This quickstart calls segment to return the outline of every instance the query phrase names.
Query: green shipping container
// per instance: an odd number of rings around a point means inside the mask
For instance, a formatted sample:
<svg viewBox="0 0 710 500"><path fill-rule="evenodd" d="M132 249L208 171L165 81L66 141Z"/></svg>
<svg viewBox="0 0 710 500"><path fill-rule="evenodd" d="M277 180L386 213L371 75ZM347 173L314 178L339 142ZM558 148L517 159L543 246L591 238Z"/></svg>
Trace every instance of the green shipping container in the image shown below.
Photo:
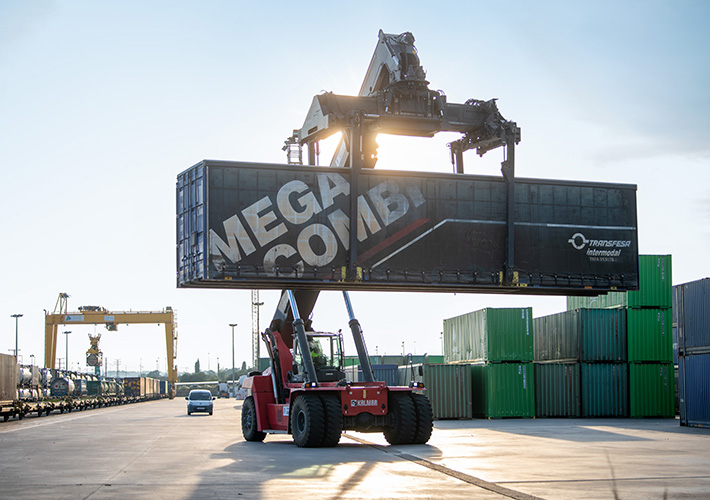
<svg viewBox="0 0 710 500"><path fill-rule="evenodd" d="M425 393L432 405L434 419L472 419L472 397L471 372L468 364L413 364L398 366L399 385L406 386L415 381L424 383Z"/></svg>
<svg viewBox="0 0 710 500"><path fill-rule="evenodd" d="M488 361L493 362L529 362L533 360L533 339L532 308L488 308L444 320L443 328L444 338L444 358L446 362Z"/></svg>
<svg viewBox="0 0 710 500"><path fill-rule="evenodd" d="M628 365L624 363L581 363L581 372L582 417L629 417L629 398Z"/></svg>
<svg viewBox="0 0 710 500"><path fill-rule="evenodd" d="M621 307L642 308L646 307L661 308L672 308L672 260L671 255L639 255L639 281L640 289L636 291L624 292L613 292L595 297L567 297L567 309L588 308L606 308Z"/></svg>
<svg viewBox="0 0 710 500"><path fill-rule="evenodd" d="M671 363L630 363L629 368L630 416L634 418L652 417L675 418L675 381L674 368Z"/></svg>
<svg viewBox="0 0 710 500"><path fill-rule="evenodd" d="M87 395L90 396L94 396L103 394L102 387L103 382L99 381L93 381L89 380L91 381L87 381Z"/></svg>
<svg viewBox="0 0 710 500"><path fill-rule="evenodd" d="M535 417L535 407L534 370L532 363L477 363L470 365L472 378L473 396L473 415L477 417L490 418L523 417Z"/></svg>
<svg viewBox="0 0 710 500"><path fill-rule="evenodd" d="M628 362L650 362L673 363L672 309L651 308L653 309L627 309Z"/></svg>
<svg viewBox="0 0 710 500"><path fill-rule="evenodd" d="M556 363L534 363L535 394L535 413L537 417L581 417L580 370L580 363Z"/></svg>

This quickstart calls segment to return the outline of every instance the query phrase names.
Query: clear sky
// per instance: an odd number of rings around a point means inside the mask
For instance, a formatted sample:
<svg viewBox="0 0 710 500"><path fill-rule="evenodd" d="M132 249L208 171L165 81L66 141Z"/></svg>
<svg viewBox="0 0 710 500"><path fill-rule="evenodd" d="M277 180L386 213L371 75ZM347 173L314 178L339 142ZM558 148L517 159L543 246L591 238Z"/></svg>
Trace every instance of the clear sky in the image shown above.
<svg viewBox="0 0 710 500"><path fill-rule="evenodd" d="M390 2L92 1L0 0L0 157L2 161L2 285L0 291L0 352L10 353L15 347L15 313L25 314L19 321L19 352L28 363L31 355L44 359L43 310L53 311L58 292L70 293L69 311L84 305L100 305L110 310L158 310L171 305L178 315L178 368L191 370L198 357L202 367L231 366L231 323L236 323L236 365L251 358L250 291L175 289L175 182L177 174L203 159L286 163L281 144L303 121L313 96L324 90L357 95L381 29L387 33L412 32L431 88L444 90L450 102L496 98L502 114L522 127L522 141L515 152L518 176L637 184L640 253L673 255L674 284L710 276L710 31L710 3L703 0L440 2L394 1ZM490 296L486 295L361 292L351 296L371 353L417 353L441 353L442 319L486 307L532 307L536 317L564 310L564 298ZM165 370L165 344L162 326L121 326L117 332L74 325L69 340L69 362L83 361L89 345L87 333L104 332L101 347L111 366ZM378 167L451 172L446 138L423 139L381 138ZM313 316L317 329L347 329L347 315L339 293L324 294ZM468 152L466 172L500 176L501 149L481 159ZM273 314L279 292L262 290L262 330ZM64 336L57 351L64 358Z"/></svg>

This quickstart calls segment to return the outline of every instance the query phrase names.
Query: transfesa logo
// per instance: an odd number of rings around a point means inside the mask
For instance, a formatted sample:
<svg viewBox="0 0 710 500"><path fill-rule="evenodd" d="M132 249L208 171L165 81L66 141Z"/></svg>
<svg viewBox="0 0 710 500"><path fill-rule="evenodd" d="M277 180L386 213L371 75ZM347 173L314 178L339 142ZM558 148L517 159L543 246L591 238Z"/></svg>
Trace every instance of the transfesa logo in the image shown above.
<svg viewBox="0 0 710 500"><path fill-rule="evenodd" d="M631 240L617 240L587 239L584 234L577 232L567 241L577 250L582 250L586 248L586 255L593 261L614 261L621 255L622 249L631 247Z"/></svg>

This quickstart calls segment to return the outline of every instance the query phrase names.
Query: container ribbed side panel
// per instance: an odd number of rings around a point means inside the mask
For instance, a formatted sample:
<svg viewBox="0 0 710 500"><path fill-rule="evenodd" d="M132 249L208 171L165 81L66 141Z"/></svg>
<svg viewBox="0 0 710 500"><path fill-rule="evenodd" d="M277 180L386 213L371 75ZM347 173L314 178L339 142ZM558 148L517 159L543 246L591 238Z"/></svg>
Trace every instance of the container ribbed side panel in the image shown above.
<svg viewBox="0 0 710 500"><path fill-rule="evenodd" d="M473 388L473 416L488 418L529 417L535 417L535 403L534 372L533 363L478 363L470 366Z"/></svg>
<svg viewBox="0 0 710 500"><path fill-rule="evenodd" d="M431 402L435 419L472 419L472 397L471 374L468 365L442 365L424 365L424 381L428 396Z"/></svg>
<svg viewBox="0 0 710 500"><path fill-rule="evenodd" d="M534 341L534 361L561 360L566 359L573 360L579 360L579 329L577 323L578 314L574 311L569 311L533 319Z"/></svg>
<svg viewBox="0 0 710 500"><path fill-rule="evenodd" d="M676 311L678 330L678 337L679 349L688 355L695 350L710 350L710 278L699 280L674 287L674 307Z"/></svg>
<svg viewBox="0 0 710 500"><path fill-rule="evenodd" d="M534 363L535 379L535 395L536 417L581 417L580 370L580 363Z"/></svg>
<svg viewBox="0 0 710 500"><path fill-rule="evenodd" d="M624 363L581 363L582 417L629 417L628 366Z"/></svg>
<svg viewBox="0 0 710 500"><path fill-rule="evenodd" d="M654 362L669 363L673 361L673 348L672 313L670 309L650 308L652 309L627 309L628 362Z"/></svg>
<svg viewBox="0 0 710 500"><path fill-rule="evenodd" d="M373 374L376 380L386 382L388 386L397 386L399 382L398 365L388 364L383 365L372 365ZM354 380L363 381L364 377L361 365L356 365L355 369L357 370L357 378ZM347 377L347 370L346 372L346 379Z"/></svg>
<svg viewBox="0 0 710 500"><path fill-rule="evenodd" d="M627 360L626 309L599 310L595 309L580 309L579 316L580 361L622 362Z"/></svg>
<svg viewBox="0 0 710 500"><path fill-rule="evenodd" d="M673 418L675 414L675 401L674 372L673 365L669 363L629 363L629 372L630 417L656 417Z"/></svg>
<svg viewBox="0 0 710 500"><path fill-rule="evenodd" d="M694 354L679 357L679 377L680 421L681 425L700 427L710 427L710 354Z"/></svg>
<svg viewBox="0 0 710 500"><path fill-rule="evenodd" d="M532 308L504 308L498 309L488 308L445 320L443 325L444 335L444 358L446 362L479 361L490 361L494 362L507 361L521 361L525 362L533 360L533 339Z"/></svg>
<svg viewBox="0 0 710 500"><path fill-rule="evenodd" d="M639 255L639 290L627 292L613 292L595 297L567 297L567 309L586 308L603 308L624 307L641 308L645 307L666 308L671 308L673 300L672 293L672 255Z"/></svg>
<svg viewBox="0 0 710 500"><path fill-rule="evenodd" d="M535 361L541 361L567 359L585 361L618 362L627 361L626 309L576 309L534 320L535 340Z"/></svg>
<svg viewBox="0 0 710 500"><path fill-rule="evenodd" d="M14 355L0 354L0 400L16 400L18 396L17 391L18 367Z"/></svg>
<svg viewBox="0 0 710 500"><path fill-rule="evenodd" d="M399 376L397 385L406 386L415 381L424 383L427 396L431 403L435 419L472 419L472 391L470 366L463 364L413 364L398 367Z"/></svg>

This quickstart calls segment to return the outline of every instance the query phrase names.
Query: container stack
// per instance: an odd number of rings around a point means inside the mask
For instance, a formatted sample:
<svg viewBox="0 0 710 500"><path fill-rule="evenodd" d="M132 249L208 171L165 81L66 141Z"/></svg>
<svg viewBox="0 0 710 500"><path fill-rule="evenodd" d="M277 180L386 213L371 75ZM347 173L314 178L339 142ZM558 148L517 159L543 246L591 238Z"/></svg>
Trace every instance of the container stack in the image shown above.
<svg viewBox="0 0 710 500"><path fill-rule="evenodd" d="M710 426L710 278L699 280L674 287L674 309L676 313L678 341L680 424L685 426L704 427Z"/></svg>
<svg viewBox="0 0 710 500"><path fill-rule="evenodd" d="M612 292L606 295L592 298L584 297L568 297L567 304L569 309L581 307L624 310L626 314L626 332L628 340L628 381L629 417L673 417L675 413L672 316L672 268L670 255L640 255L639 261L640 290L626 293Z"/></svg>
<svg viewBox="0 0 710 500"><path fill-rule="evenodd" d="M487 308L444 320L444 358L447 363L457 363L469 365L471 375L473 416L484 418L535 417L535 391L533 362L533 329L531 308Z"/></svg>
<svg viewBox="0 0 710 500"><path fill-rule="evenodd" d="M535 346L536 415L546 417L624 417L629 415L627 351L626 309L576 309L534 319Z"/></svg>

